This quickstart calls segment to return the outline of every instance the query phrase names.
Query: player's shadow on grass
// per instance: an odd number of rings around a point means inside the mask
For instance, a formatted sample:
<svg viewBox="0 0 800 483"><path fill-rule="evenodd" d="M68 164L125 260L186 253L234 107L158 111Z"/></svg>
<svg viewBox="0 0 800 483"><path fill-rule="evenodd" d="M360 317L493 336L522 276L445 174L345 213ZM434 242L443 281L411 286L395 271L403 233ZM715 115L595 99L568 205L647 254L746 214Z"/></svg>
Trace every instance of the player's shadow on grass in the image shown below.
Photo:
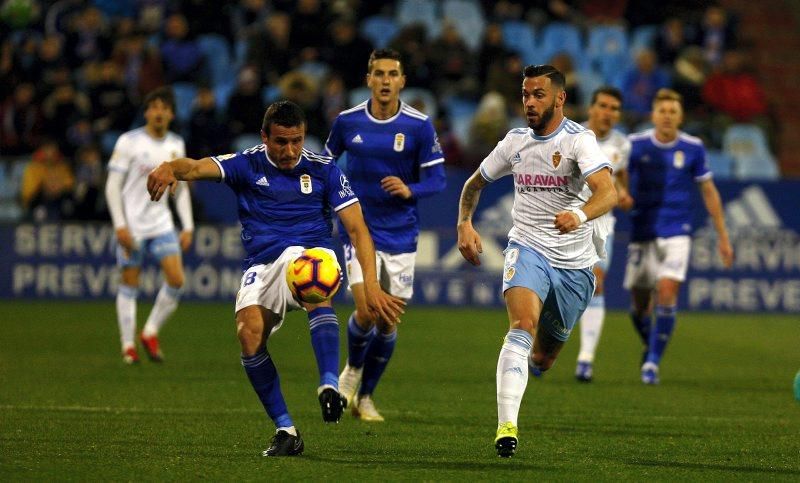
<svg viewBox="0 0 800 483"><path fill-rule="evenodd" d="M642 460L628 460L624 462L631 465L655 467L686 468L692 469L725 471L733 473L766 473L786 475L800 475L800 469L780 468L773 468L758 466L729 465L725 464L699 463L668 461Z"/></svg>

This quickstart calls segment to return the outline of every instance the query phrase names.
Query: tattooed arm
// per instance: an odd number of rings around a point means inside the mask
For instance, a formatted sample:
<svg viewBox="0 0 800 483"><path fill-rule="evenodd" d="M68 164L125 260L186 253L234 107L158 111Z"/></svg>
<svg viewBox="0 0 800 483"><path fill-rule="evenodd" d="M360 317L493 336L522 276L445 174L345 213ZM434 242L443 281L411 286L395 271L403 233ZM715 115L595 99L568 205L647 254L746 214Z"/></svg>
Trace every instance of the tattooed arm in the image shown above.
<svg viewBox="0 0 800 483"><path fill-rule="evenodd" d="M478 204L481 190L488 184L477 169L474 174L467 180L463 187L459 203L459 212L457 225L458 239L458 247L463 257L473 265L480 265L479 255L482 251L480 236L474 228L472 224L472 217Z"/></svg>

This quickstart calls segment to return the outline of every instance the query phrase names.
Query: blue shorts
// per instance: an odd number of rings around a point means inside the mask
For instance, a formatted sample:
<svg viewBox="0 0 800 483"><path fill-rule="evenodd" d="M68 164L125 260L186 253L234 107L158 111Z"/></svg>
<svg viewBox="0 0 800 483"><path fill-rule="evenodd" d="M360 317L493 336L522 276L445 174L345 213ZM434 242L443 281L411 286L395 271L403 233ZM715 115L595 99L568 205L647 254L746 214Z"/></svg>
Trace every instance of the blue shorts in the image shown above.
<svg viewBox="0 0 800 483"><path fill-rule="evenodd" d="M613 253L614 239L614 233L609 233L605 241L606 258L599 261L594 265L604 271L603 272L607 273L609 269L612 258Z"/></svg>
<svg viewBox="0 0 800 483"><path fill-rule="evenodd" d="M125 252L122 247L118 245L116 251L117 261L117 265L124 268L141 266L146 255L150 255L160 262L164 257L181 253L179 242L177 235L173 230L169 232L152 238L137 240L138 247L130 253L130 257L126 257Z"/></svg>
<svg viewBox="0 0 800 483"><path fill-rule="evenodd" d="M505 261L503 275L503 292L512 287L520 286L533 290L544 303L538 324L538 329L543 329L554 338L561 341L567 340L575 324L585 310L594 292L595 278L591 268L577 269L569 269L553 268L543 256L533 249L511 242L505 252Z"/></svg>

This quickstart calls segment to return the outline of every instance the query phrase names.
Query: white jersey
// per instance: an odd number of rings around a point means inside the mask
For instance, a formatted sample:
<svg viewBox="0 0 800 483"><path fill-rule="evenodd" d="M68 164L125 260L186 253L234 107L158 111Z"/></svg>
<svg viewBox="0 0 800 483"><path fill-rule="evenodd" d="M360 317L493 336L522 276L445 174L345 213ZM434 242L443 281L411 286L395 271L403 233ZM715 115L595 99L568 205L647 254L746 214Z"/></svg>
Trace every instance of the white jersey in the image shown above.
<svg viewBox="0 0 800 483"><path fill-rule="evenodd" d="M629 160L631 151L631 144L626 135L615 129L611 129L605 137L597 139L599 146L610 162L613 171L612 176L616 177L616 174L621 170L627 170ZM615 218L612 211L604 215L610 225L609 232L613 232L613 227L615 222ZM582 124L588 128L587 122ZM602 222L596 222L597 225Z"/></svg>
<svg viewBox="0 0 800 483"><path fill-rule="evenodd" d="M183 138L169 131L161 140L154 138L142 127L122 134L118 139L109 162L108 169L126 174L122 192L123 207L127 226L134 238L138 239L151 238L175 230L173 219L168 203L168 195L157 202L151 201L147 188L147 177L150 171L158 166L162 162L185 156L185 146ZM182 181L178 189L188 189Z"/></svg>
<svg viewBox="0 0 800 483"><path fill-rule="evenodd" d="M512 211L513 226L508 234L510 240L537 250L556 268L579 269L591 267L599 260L592 241L592 224L584 223L571 233L560 234L554 223L555 215L559 212L583 207L592 193L586 188L586 178L601 169L610 167L609 161L600 149L593 133L580 125L565 118L554 132L547 136L538 136L529 128L512 129L480 165L480 173L489 183L510 174L514 177L515 196Z"/></svg>

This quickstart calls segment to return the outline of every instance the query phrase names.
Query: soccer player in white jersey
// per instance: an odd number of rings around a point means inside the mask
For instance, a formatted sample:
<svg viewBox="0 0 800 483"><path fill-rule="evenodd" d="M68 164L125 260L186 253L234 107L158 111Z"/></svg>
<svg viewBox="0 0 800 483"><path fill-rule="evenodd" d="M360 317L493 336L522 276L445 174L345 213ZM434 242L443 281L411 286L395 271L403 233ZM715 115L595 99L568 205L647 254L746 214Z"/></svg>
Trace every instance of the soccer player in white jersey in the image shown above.
<svg viewBox="0 0 800 483"><path fill-rule="evenodd" d="M362 215L360 204L347 178L329 156L317 155L303 148L306 124L304 112L295 103L281 100L268 107L262 123L261 136L263 143L238 153L197 159L182 158L163 163L149 175L147 188L155 201L180 180L212 180L225 182L237 195L243 242L246 254L241 286L236 298L235 317L241 350L241 363L268 416L275 423L276 431L264 456L292 456L302 454L304 443L293 422L282 394L277 370L267 349L267 340L282 324L287 310L307 310L312 343L320 375L318 397L324 422L339 422L345 403L338 391L339 337L338 320L330 300L317 304L310 304L294 299L285 280L286 266L307 248L318 247L333 250L331 213L336 213L356 246L356 255L363 269L366 310L378 318L395 322L403 311L404 302L382 291L376 275L375 253L370 235Z"/></svg>
<svg viewBox="0 0 800 483"><path fill-rule="evenodd" d="M699 187L706 209L711 216L718 236L718 250L725 268L732 265L734 256L725 225L722 203L708 167L707 157L702 141L678 130L683 120L682 99L679 93L669 89L660 89L654 99L651 117L655 128L629 136L631 147L628 174L630 194L634 201L631 215L632 231L625 276L623 284L632 294L632 321L646 348L641 369L641 379L644 384L653 385L660 382L659 369L661 359L675 326L679 288L685 279L689 261L693 212L692 190ZM656 318L652 320L654 306Z"/></svg>
<svg viewBox="0 0 800 483"><path fill-rule="evenodd" d="M117 239L117 262L121 269L121 280L116 299L116 306L124 363L133 364L140 362L135 342L138 283L142 263L148 254L158 260L165 279L141 333L139 339L149 358L157 363L163 360L158 337L160 329L177 308L184 279L181 252L188 249L192 241L193 226L191 200L188 186L184 182L177 188L176 209L181 222L182 231L177 236L170 209L166 199L156 203L151 201L146 189L147 174L163 160L186 155L184 140L178 135L167 130L174 118L175 100L171 89L163 87L150 92L144 100L146 126L125 133L118 139L109 162L105 193Z"/></svg>
<svg viewBox="0 0 800 483"><path fill-rule="evenodd" d="M372 96L354 108L341 112L334 123L325 150L334 157L347 153L346 173L364 206L364 217L375 243L379 275L383 288L393 295L408 300L412 297L414 272L419 228L418 200L439 193L445 186L444 158L431 119L400 100L400 92L406 82L399 52L389 49L378 49L369 57L366 81ZM339 230L344 242L348 283L354 297L356 308L348 322L348 361L339 379L340 388L355 416L366 421L378 422L385 420L375 406L372 395L394 351L398 333L396 323L385 324L371 316L366 305L361 267L354 255L354 246L344 230Z"/></svg>
<svg viewBox="0 0 800 483"><path fill-rule="evenodd" d="M623 98L619 89L609 86L602 86L593 92L588 113L588 121L582 124L596 134L599 146L610 162L618 195L618 207L629 210L631 201L623 180L630 153L630 143L625 135L613 128L620 120ZM604 283L607 270L611 262L613 247L613 214L607 214L612 228L606 239L605 251L606 255L593 268L595 279L595 292L580 321L580 345L575 374L577 381L590 382L593 377L593 364L605 317Z"/></svg>
<svg viewBox="0 0 800 483"><path fill-rule="evenodd" d="M593 241L593 225L587 222L607 213L618 203L609 163L597 144L594 133L564 117L563 108L566 99L564 75L551 65L527 66L523 72L522 99L529 129L513 129L498 144L464 185L460 199L458 225L458 247L464 258L474 265L480 265L481 239L471 222L481 191L487 184L507 175L513 176L515 194L508 248L504 251L503 290L510 325L499 355L496 372L498 419L495 447L500 457L511 457L516 450L518 439L517 419L521 402L527 383L529 361L541 371L549 369L555 361L578 318L587 306L594 290L594 277L592 270L601 249Z"/></svg>

